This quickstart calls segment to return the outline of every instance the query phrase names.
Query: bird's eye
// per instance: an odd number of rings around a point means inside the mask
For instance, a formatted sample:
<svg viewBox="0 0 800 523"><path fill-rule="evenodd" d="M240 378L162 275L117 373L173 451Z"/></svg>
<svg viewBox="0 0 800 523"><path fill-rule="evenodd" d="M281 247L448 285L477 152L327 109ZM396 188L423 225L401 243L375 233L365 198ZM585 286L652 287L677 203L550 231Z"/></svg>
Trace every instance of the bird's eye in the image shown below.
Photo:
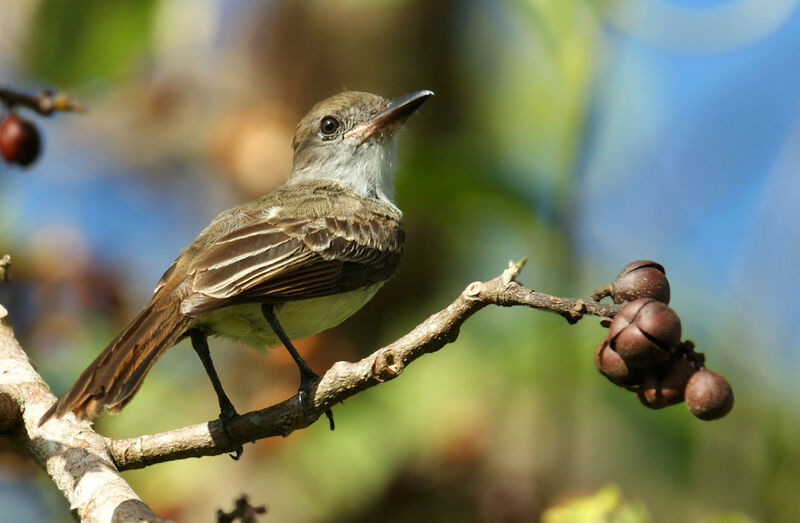
<svg viewBox="0 0 800 523"><path fill-rule="evenodd" d="M326 136L330 136L334 134L339 128L341 124L339 120L334 117L330 116L326 116L321 120L320 125L320 132Z"/></svg>

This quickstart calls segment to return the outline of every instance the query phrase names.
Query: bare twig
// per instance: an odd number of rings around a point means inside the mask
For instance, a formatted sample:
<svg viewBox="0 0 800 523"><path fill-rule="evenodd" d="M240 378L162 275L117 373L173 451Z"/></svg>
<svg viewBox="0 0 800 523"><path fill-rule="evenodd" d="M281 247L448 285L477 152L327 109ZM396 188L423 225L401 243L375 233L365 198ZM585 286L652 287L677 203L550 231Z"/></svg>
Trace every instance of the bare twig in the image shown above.
<svg viewBox="0 0 800 523"><path fill-rule="evenodd" d="M591 300L599 301L607 297L611 297L613 292L612 291L612 285L603 285L594 291L590 296Z"/></svg>
<svg viewBox="0 0 800 523"><path fill-rule="evenodd" d="M217 512L217 523L234 523L237 519L243 523L256 523L258 519L258 515L264 514L268 511L265 506L254 506L250 505L247 495L244 494L235 501L235 507L233 511L227 513L220 509Z"/></svg>
<svg viewBox="0 0 800 523"><path fill-rule="evenodd" d="M7 320L7 311L0 305L0 404L0 427L15 445L35 460L47 473L68 500L72 508L83 521L94 522L123 521L161 521L139 498L114 467L103 437L93 431L89 423L79 422L72 415L52 420L38 428L38 420L55 399L48 387L34 369L17 341Z"/></svg>
<svg viewBox="0 0 800 523"><path fill-rule="evenodd" d="M64 94L58 94L48 90L43 90L37 95L30 95L9 89L0 87L0 99L7 107L19 106L23 106L31 109L41 115L48 116L55 112L84 112L85 108L78 102L70 98Z"/></svg>
<svg viewBox="0 0 800 523"><path fill-rule="evenodd" d="M424 354L434 352L457 338L461 326L471 315L488 305L513 306L525 306L557 313L573 324L588 313L606 319L614 317L621 306L602 303L589 299L559 298L527 289L515 281L522 264L513 264L501 275L489 281L472 283L445 309L433 315L403 337L357 362L339 362L329 369L317 384L312 404L301 408L297 396L265 409L244 414L228 422L229 441L217 420L157 434L119 440L108 438L107 444L114 462L120 470L141 468L157 463L186 458L227 453L245 443L272 436L285 436L314 422L326 410L361 391L398 376L407 365Z"/></svg>

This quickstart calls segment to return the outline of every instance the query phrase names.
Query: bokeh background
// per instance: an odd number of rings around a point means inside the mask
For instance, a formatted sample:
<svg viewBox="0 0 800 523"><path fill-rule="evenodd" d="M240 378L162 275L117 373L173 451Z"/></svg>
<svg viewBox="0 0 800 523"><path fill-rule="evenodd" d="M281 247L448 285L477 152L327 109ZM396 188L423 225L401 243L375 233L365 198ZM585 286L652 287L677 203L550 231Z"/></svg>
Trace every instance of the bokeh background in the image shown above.
<svg viewBox="0 0 800 523"><path fill-rule="evenodd" d="M59 394L147 300L162 271L218 211L276 188L288 173L293 126L314 102L346 88L394 96L425 87L435 91L402 138L396 201L406 214L407 250L399 272L367 308L338 328L298 343L318 372L340 359L354 360L402 334L455 297L470 281L495 277L510 259L529 258L521 280L530 287L558 295L586 295L634 259L649 258L665 264L686 335L734 385L737 405L726 419L708 424L697 420L682 405L655 412L644 409L632 394L609 384L592 366L592 350L605 331L591 318L571 328L560 317L523 309L485 309L465 325L457 342L416 362L400 377L336 407L337 431L330 433L324 421L289 437L248 444L239 463L222 456L164 464L123 474L158 514L181 521L209 521L243 492L270 509L265 521L300 522L434 521L495 522L537 521L546 508L603 490L582 517L608 511L632 521L800 521L800 412L795 378L800 368L800 201L800 8L797 0L388 0L302 1L205 0L0 1L0 83L33 92L46 86L70 93L91 109L87 114L37 119L46 139L44 157L28 171L0 165L0 252L13 254L14 282L0 286L0 296L33 363ZM98 431L111 436L136 436L215 418L218 406L201 366L187 344L163 357L124 414L99 418ZM224 383L240 413L282 400L296 391L297 373L283 349L265 354L217 341L214 355ZM36 466L3 443L0 454L0 504L8 521L70 521L66 502Z"/></svg>

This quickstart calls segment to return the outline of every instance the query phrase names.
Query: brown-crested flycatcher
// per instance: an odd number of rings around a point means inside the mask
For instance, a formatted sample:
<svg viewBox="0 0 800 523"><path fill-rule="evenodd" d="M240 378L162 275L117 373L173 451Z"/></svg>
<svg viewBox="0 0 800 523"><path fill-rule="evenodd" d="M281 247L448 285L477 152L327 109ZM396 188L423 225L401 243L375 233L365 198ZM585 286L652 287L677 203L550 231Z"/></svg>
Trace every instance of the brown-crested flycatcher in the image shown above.
<svg viewBox="0 0 800 523"><path fill-rule="evenodd" d="M401 212L393 203L397 132L409 116L434 93L425 89L393 100L362 92L343 92L319 103L298 123L293 142L293 166L286 183L266 196L223 212L182 252L161 279L149 304L81 374L71 388L50 408L41 421L73 411L80 419L93 419L105 408L116 413L132 399L154 362L181 339L188 337L207 371L220 403L222 427L237 414L221 385L209 354L207 336L226 336L255 347L268 347L283 343L300 369L300 405L317 378L289 341L333 327L360 309L395 272L405 243Z"/></svg>

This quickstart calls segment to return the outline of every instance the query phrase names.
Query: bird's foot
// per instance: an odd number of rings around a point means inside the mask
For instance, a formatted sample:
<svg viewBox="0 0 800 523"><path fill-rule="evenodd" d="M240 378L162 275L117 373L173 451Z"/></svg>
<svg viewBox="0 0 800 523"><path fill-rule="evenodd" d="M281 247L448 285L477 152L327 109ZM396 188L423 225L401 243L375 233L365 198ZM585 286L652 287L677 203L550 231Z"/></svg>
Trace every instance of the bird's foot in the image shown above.
<svg viewBox="0 0 800 523"><path fill-rule="evenodd" d="M321 377L309 369L305 370L305 371L301 369L301 380L300 387L298 391L298 398L303 414L306 419L311 418L306 408L306 400L313 400L314 394L314 387L320 378ZM329 421L330 430L333 431L335 428L335 424L332 411L331 409L326 409L325 414Z"/></svg>
<svg viewBox="0 0 800 523"><path fill-rule="evenodd" d="M219 419L222 429L229 441L233 441L229 429L229 424L234 418L238 417L238 413L230 402L225 405L221 405L221 409ZM243 446L240 446L235 449L233 453L228 455L234 460L238 460L243 454Z"/></svg>

